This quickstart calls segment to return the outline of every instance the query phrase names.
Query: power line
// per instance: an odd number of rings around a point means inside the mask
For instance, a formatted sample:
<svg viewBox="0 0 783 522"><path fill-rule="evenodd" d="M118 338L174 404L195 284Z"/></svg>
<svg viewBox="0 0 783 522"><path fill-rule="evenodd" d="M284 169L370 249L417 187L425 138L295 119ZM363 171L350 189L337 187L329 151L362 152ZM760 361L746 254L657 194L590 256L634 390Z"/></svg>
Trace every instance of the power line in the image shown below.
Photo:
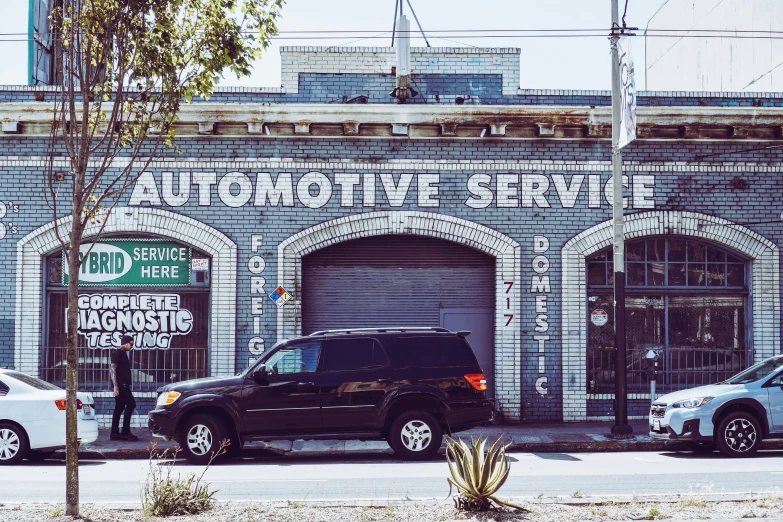
<svg viewBox="0 0 783 522"><path fill-rule="evenodd" d="M448 34L437 37L441 39L457 38L464 39L518 39L583 38L606 38L608 34L550 34L530 35L526 34L506 35L480 35L458 34ZM719 38L741 40L752 40L756 39L771 40L783 40L783 35L779 36L708 35L694 35L684 34L678 35L637 34L628 36L638 38L687 38L714 39ZM318 40L343 40L346 36L304 36L302 37L270 37L270 40L287 41ZM0 42L25 42L51 39L51 37L37 38L0 38ZM371 35L358 40L375 40L386 39L386 37L378 35ZM256 34L248 32L242 34Z"/></svg>
<svg viewBox="0 0 783 522"><path fill-rule="evenodd" d="M425 32L429 33L497 33L501 32L510 33L553 33L564 32L568 33L591 32L600 32L605 35L606 28L562 28L560 29L451 29L429 30ZM657 32L704 33L747 33L770 34L783 34L783 31L730 29L647 29L646 33ZM277 35L294 34L354 34L388 32L388 30L349 30L288 30L278 31ZM13 32L11 33L0 33L0 36L26 36L29 32ZM405 32L416 34L420 34L419 30L410 30Z"/></svg>

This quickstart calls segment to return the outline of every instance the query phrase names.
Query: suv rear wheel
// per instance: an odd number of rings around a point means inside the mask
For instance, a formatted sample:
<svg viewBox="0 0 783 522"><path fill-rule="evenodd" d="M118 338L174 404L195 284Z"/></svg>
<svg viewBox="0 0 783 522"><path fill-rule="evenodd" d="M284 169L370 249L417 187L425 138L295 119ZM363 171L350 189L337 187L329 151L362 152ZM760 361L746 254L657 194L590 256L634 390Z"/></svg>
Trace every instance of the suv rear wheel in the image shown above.
<svg viewBox="0 0 783 522"><path fill-rule="evenodd" d="M441 427L437 420L431 413L424 411L410 411L401 414L392 423L388 436L388 442L397 455L404 460L418 461L431 459L436 455L442 443L443 435Z"/></svg>
<svg viewBox="0 0 783 522"><path fill-rule="evenodd" d="M205 414L197 414L188 418L182 427L178 441L184 456L190 463L202 465L208 463L214 454L219 451L221 441L225 435L226 431L221 420L215 417Z"/></svg>
<svg viewBox="0 0 783 522"><path fill-rule="evenodd" d="M749 457L756 453L760 446L762 439L762 432L761 427L757 419L751 414L747 412L741 411L730 414L723 418L719 424L715 435L715 439L721 452L727 456L732 457Z"/></svg>

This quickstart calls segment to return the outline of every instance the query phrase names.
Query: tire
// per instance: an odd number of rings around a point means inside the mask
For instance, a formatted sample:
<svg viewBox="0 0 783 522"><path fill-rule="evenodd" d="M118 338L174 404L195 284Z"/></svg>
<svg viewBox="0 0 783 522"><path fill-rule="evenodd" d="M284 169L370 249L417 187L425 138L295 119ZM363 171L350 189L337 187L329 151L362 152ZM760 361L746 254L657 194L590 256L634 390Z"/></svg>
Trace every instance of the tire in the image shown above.
<svg viewBox="0 0 783 522"><path fill-rule="evenodd" d="M691 442L688 444L690 448L694 453L707 454L713 453L716 449L715 444L711 442Z"/></svg>
<svg viewBox="0 0 783 522"><path fill-rule="evenodd" d="M0 423L0 465L11 465L20 462L27 454L29 450L29 443L25 431L15 424L5 423Z"/></svg>
<svg viewBox="0 0 783 522"><path fill-rule="evenodd" d="M762 431L761 426L757 419L751 413L740 411L728 415L719 422L717 430L714 437L717 442L718 447L723 454L730 457L747 457L751 456L757 452L761 444L762 438Z"/></svg>
<svg viewBox="0 0 783 522"><path fill-rule="evenodd" d="M227 432L222 422L219 418L205 414L197 414L187 418L180 431L179 443L184 457L189 463L200 465L208 464L213 454L218 452L220 447L220 441L225 437ZM215 458L214 463L224 455Z"/></svg>
<svg viewBox="0 0 783 522"><path fill-rule="evenodd" d="M392 422L387 439L390 445L399 458L409 461L418 461L429 460L436 456L441 446L443 438L442 428L437 420L431 413L424 411L409 411L401 414Z"/></svg>
<svg viewBox="0 0 783 522"><path fill-rule="evenodd" d="M47 451L31 450L26 454L26 459L31 462L38 462L43 461L50 458L54 455L55 451L51 450Z"/></svg>

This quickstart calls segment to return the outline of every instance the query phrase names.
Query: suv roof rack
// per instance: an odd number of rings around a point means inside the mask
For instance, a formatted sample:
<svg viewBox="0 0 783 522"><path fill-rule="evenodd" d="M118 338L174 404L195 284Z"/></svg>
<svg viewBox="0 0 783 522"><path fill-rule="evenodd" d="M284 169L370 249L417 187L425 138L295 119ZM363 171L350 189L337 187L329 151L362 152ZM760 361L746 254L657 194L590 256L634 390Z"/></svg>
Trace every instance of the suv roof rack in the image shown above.
<svg viewBox="0 0 783 522"><path fill-rule="evenodd" d="M441 332L451 332L448 329L439 327L385 327L383 328L369 328L347 329L325 330L311 333L309 336L332 335L346 334L363 333L410 332L424 331Z"/></svg>

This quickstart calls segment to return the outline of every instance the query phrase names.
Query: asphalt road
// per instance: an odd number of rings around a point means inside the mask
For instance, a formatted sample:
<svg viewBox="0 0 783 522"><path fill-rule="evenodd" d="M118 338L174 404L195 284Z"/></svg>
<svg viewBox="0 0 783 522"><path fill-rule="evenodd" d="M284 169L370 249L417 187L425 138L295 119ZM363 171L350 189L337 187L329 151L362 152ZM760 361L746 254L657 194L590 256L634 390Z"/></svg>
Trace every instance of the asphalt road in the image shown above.
<svg viewBox="0 0 783 522"><path fill-rule="evenodd" d="M715 454L706 456L682 452L575 453L571 454L543 453L513 453L510 477L502 491L503 498L615 496L690 493L735 495L783 488L783 452L769 450L749 459L727 459ZM407 463L385 456L346 459L250 458L214 466L206 473L205 480L220 490L216 498L223 500L286 500L293 501L350 500L445 499L449 490L446 480L448 472L445 459L423 463ZM147 476L149 462L136 460L84 461L80 467L82 502L138 504L140 500L140 486ZM60 461L47 461L42 463L0 467L0 502L61 502L64 497L64 464ZM199 473L202 468L178 463L173 473Z"/></svg>

